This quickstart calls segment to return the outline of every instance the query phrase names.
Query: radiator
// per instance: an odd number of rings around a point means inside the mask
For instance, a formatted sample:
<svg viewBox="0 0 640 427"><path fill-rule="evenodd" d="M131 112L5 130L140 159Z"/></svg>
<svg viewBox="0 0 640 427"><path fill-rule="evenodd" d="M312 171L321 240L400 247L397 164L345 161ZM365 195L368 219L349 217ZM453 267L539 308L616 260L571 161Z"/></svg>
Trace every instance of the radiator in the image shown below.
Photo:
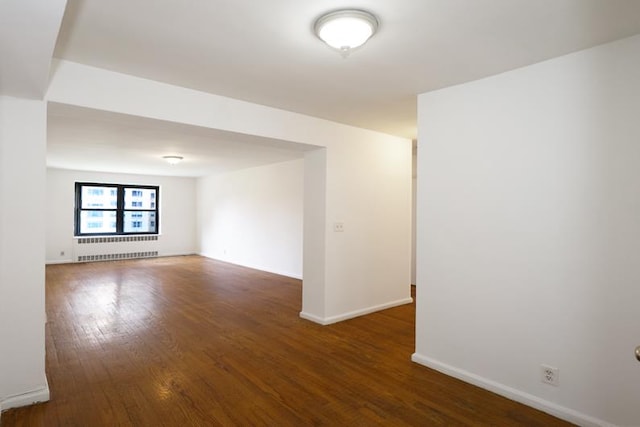
<svg viewBox="0 0 640 427"><path fill-rule="evenodd" d="M158 253L159 236L155 235L139 235L137 236L83 237L75 239L74 252L74 259L78 262L101 261L157 257Z"/></svg>

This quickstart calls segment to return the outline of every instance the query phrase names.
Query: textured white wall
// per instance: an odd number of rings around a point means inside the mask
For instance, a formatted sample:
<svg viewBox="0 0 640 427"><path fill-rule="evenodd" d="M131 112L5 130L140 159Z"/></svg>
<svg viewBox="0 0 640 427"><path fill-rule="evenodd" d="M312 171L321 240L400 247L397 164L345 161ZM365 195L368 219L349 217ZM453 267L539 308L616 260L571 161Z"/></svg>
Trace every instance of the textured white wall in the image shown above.
<svg viewBox="0 0 640 427"><path fill-rule="evenodd" d="M302 244L304 159L291 161L253 168L198 179L198 217L200 248L200 253L205 256L236 264L297 278L302 278Z"/></svg>
<svg viewBox="0 0 640 427"><path fill-rule="evenodd" d="M196 180L192 178L118 174L47 168L46 250L46 259L47 263L60 262L70 262L74 259L74 226L75 182L96 182L122 184L160 185L160 223L161 231L158 241L152 246L159 251L159 256L181 255L197 253L196 222ZM136 252L135 243L125 243L127 251ZM140 251L149 250L141 247ZM140 242L141 246L146 242Z"/></svg>
<svg viewBox="0 0 640 427"><path fill-rule="evenodd" d="M45 345L44 334L45 318L44 293L45 187L46 118L46 102L6 97L0 97L0 407L5 409L30 403L35 400L47 400L49 396L45 373Z"/></svg>
<svg viewBox="0 0 640 427"><path fill-rule="evenodd" d="M638 308L640 297L640 121L638 117L640 94L640 35L475 82L419 95L418 226L417 278L418 282L417 327L415 360L584 425L640 425L640 364L633 358L633 350L640 342ZM560 368L560 387L547 386L540 381L540 364L546 364Z"/></svg>

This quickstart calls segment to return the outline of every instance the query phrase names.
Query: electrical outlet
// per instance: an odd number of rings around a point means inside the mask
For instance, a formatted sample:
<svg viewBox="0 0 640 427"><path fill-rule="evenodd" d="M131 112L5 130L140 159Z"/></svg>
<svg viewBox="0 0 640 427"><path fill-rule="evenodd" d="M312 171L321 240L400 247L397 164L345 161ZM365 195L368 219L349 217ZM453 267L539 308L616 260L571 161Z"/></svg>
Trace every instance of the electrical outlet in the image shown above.
<svg viewBox="0 0 640 427"><path fill-rule="evenodd" d="M344 232L344 223L340 222L335 222L334 224L333 231L336 232Z"/></svg>
<svg viewBox="0 0 640 427"><path fill-rule="evenodd" d="M555 386L559 386L559 369L557 368L546 365L541 365L541 381L544 383Z"/></svg>

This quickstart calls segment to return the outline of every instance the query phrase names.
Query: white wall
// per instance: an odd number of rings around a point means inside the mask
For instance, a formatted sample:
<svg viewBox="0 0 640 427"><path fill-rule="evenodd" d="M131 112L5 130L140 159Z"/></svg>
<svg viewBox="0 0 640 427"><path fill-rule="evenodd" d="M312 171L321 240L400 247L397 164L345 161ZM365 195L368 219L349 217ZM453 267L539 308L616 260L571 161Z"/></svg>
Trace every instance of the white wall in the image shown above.
<svg viewBox="0 0 640 427"><path fill-rule="evenodd" d="M326 165L327 149L305 152L304 179L303 259L303 299L302 303L303 311L300 315L309 317L316 322L322 323L327 319L324 315L327 306L326 299L326 278L327 228L331 225L327 224L327 205L326 196L327 192ZM315 315L317 319L310 317Z"/></svg>
<svg viewBox="0 0 640 427"><path fill-rule="evenodd" d="M44 332L45 318L44 293L45 179L46 125L46 103L39 101L0 97L0 353L0 410L50 398L45 373L45 347Z"/></svg>
<svg viewBox="0 0 640 427"><path fill-rule="evenodd" d="M411 243L412 247L411 272L411 282L414 286L416 283L416 248L417 244L416 235L416 225L417 195L417 147L414 147L413 151L412 160L412 224L411 222L412 230L412 239Z"/></svg>
<svg viewBox="0 0 640 427"><path fill-rule="evenodd" d="M404 139L289 112L64 61L56 61L47 97L49 101L211 128L326 148L322 156L305 153L305 187L323 189L312 201L305 196L304 221L316 224L312 233L305 223L303 266L304 275L302 316L320 323L329 323L391 306L410 302L411 222L411 140ZM345 223L344 233L333 233L333 224L336 220ZM312 214L308 202L324 210Z"/></svg>
<svg viewBox="0 0 640 427"><path fill-rule="evenodd" d="M419 95L418 211L418 284L416 352L414 360L584 425L640 425L640 366L632 352L640 342L640 166L640 121L638 117L640 94L640 36L630 38L475 82ZM540 383L541 363L560 368L559 388Z"/></svg>
<svg viewBox="0 0 640 427"><path fill-rule="evenodd" d="M304 158L303 159L246 169L199 179L197 192L200 253L205 256L236 264L297 278L302 278L302 247Z"/></svg>
<svg viewBox="0 0 640 427"><path fill-rule="evenodd" d="M70 262L74 261L74 226L75 182L94 182L124 184L160 185L160 235L157 242L153 245L159 256L183 255L197 253L196 222L196 179L190 178L118 174L67 170L47 168L46 250L46 259L48 263L63 262ZM125 243L129 247L137 243Z"/></svg>
<svg viewBox="0 0 640 427"><path fill-rule="evenodd" d="M330 323L384 308L410 302L411 266L411 140L399 141L392 138L370 137L353 139L329 144L326 151L326 183L325 264L325 300L326 304L323 323ZM305 279L307 265L317 262L315 254L305 254ZM344 224L344 232L333 232L335 221ZM305 158L305 168L311 159Z"/></svg>
<svg viewBox="0 0 640 427"><path fill-rule="evenodd" d="M0 72L0 94L29 99L41 99L46 89L48 82L50 64L67 1L63 0L3 0L0 4L0 16L2 20L0 27Z"/></svg>

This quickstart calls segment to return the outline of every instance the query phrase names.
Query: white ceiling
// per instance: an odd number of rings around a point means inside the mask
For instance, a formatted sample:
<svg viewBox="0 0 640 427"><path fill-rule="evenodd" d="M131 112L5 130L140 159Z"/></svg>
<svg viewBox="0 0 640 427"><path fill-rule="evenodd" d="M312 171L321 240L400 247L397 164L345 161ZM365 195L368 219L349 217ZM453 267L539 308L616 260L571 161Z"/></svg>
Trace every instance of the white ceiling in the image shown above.
<svg viewBox="0 0 640 427"><path fill-rule="evenodd" d="M54 55L63 59L288 110L410 138L416 138L416 94L481 78L631 35L640 33L640 0L355 0L348 2L341 0L188 0L69 0ZM229 136L173 127L147 120L122 129L115 117L92 112L87 118L80 112L53 107L50 118L49 155L50 165L78 165L81 151L95 150L107 161L111 150L119 159L136 158L142 162L152 146L156 157L159 149L193 154L194 164L217 156L219 150L235 153L237 145L228 145ZM364 47L345 59L319 41L312 33L313 21L322 13L345 6L370 10L380 18L380 30ZM284 156L299 156L302 148L283 155L290 147L277 146L274 154L252 149L245 152L249 164ZM255 150L255 159L248 159Z"/></svg>
<svg viewBox="0 0 640 427"><path fill-rule="evenodd" d="M53 103L49 103L47 134L47 165L54 168L121 173L130 173L167 176L197 177L302 158L306 150L317 148L313 146L181 124ZM170 165L161 158L166 155L180 155L185 159L177 165Z"/></svg>

